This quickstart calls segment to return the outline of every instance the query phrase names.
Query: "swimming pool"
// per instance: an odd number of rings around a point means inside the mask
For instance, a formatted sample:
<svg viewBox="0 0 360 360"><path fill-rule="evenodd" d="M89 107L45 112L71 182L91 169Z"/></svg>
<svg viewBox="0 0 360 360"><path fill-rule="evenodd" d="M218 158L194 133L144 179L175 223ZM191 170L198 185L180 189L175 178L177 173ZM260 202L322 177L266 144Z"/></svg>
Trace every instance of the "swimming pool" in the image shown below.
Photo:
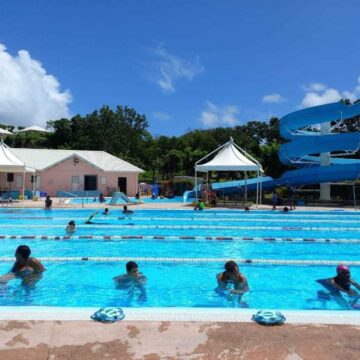
<svg viewBox="0 0 360 360"><path fill-rule="evenodd" d="M335 263L346 261L359 261L360 233L359 214L355 212L294 212L287 214L268 211L252 211L248 213L236 210L223 211L209 210L198 212L191 210L137 210L129 216L124 216L120 210L111 210L110 215L106 216L100 214L93 219L94 224L84 224L93 209L61 210L5 209L0 211L0 224L1 228L0 273L5 273L11 266L10 259L18 245L25 244L30 246L35 257L48 257L43 261L47 270L35 285L24 284L20 279L12 280L6 285L0 285L0 305L101 306L166 307L239 307L238 303L215 294L216 281L214 276L222 270L225 259L247 259L247 263L239 263L241 271L247 276L251 290L243 299L250 308L295 309L340 309L339 305L331 302L323 303L315 299L317 290L322 289L314 280L334 276ZM115 288L112 278L124 272L125 263L134 258L148 279L146 287L147 299L140 302L138 294ZM76 233L69 237L64 230L68 220L75 220L77 227ZM352 266L352 277L360 279L360 267ZM314 265L305 263L314 260Z"/></svg>

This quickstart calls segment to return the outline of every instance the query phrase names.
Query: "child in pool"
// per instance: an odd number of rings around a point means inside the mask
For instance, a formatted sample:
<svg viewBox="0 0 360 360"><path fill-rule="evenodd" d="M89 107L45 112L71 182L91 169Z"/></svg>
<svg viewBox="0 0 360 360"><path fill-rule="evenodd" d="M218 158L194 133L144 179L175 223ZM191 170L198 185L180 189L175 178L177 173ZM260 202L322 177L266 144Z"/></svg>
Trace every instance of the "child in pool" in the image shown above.
<svg viewBox="0 0 360 360"><path fill-rule="evenodd" d="M220 273L215 277L217 277L218 287L216 288L216 292L223 295L232 297L233 296L237 296L237 299L240 304L243 304L242 299L243 294L249 291L248 283L246 277L240 273L238 266L235 261L229 261L225 263L225 271Z"/></svg>

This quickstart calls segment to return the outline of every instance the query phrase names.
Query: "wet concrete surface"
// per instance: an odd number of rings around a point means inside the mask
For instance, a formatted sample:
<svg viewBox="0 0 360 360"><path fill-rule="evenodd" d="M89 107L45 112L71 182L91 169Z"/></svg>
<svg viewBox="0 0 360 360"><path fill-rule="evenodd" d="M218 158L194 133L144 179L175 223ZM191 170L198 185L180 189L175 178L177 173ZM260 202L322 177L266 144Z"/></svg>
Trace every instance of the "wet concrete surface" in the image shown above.
<svg viewBox="0 0 360 360"><path fill-rule="evenodd" d="M0 321L0 360L82 359L157 360L161 359L172 360L207 360L218 359L231 360L235 359L264 360L313 360L325 359L360 360L360 326L340 325L298 325L286 324L282 326L265 327L254 323L175 322L136 322L124 321L112 324L104 324L91 321Z"/></svg>

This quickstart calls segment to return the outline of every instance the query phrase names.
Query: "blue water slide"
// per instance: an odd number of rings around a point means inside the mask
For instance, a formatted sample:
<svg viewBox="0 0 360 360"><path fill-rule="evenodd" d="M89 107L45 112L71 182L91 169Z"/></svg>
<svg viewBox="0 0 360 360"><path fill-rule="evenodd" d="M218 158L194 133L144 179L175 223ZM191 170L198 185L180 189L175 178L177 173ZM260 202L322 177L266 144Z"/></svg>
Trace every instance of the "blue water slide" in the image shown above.
<svg viewBox="0 0 360 360"><path fill-rule="evenodd" d="M283 164L298 167L298 169L285 172L280 178L262 177L261 181L263 190L270 190L278 186L290 184L297 186L358 179L360 173L360 160L351 158L331 157L328 166L320 166L320 153L333 152L354 152L360 148L360 132L321 134L321 131L308 131L307 127L330 122L346 121L360 114L360 102L352 105L347 105L342 102L338 102L300 110L289 114L280 119L280 135L289 142L281 146L279 152L279 159ZM214 190L226 195L243 191L245 184L245 180L211 184ZM256 190L257 179L248 179L247 184L249 191ZM191 198L195 196L194 191L190 191L183 195Z"/></svg>

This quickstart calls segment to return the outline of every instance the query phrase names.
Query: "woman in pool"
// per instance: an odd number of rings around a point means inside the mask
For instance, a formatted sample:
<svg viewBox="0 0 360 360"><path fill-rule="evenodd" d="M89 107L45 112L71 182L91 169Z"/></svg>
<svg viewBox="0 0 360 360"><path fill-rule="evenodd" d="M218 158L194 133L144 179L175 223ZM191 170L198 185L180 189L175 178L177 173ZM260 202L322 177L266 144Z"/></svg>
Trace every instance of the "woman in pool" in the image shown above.
<svg viewBox="0 0 360 360"><path fill-rule="evenodd" d="M234 296L234 295L238 297L238 301L241 305L243 303L241 300L243 294L249 291L248 283L246 277L240 273L238 266L235 261L226 261L224 268L226 270L216 275L217 278L218 286L216 290L219 294L227 296Z"/></svg>
<svg viewBox="0 0 360 360"><path fill-rule="evenodd" d="M345 293L351 298L350 305L352 307L357 303L360 297L359 293L351 288L351 286L355 287L358 290L360 290L360 285L354 280L351 277L350 269L345 264L341 264L337 266L336 271L337 275L335 277L326 279L320 279L316 281L326 288L329 292L329 294L324 294L329 297L329 299L333 298L338 304L344 307L350 306L342 296L341 293ZM325 297L320 291L320 296Z"/></svg>
<svg viewBox="0 0 360 360"><path fill-rule="evenodd" d="M67 224L66 231L68 233L74 233L76 229L75 221L73 220L72 220Z"/></svg>
<svg viewBox="0 0 360 360"><path fill-rule="evenodd" d="M26 245L21 245L16 249L15 256L15 262L10 272L6 275L0 277L0 283L5 283L10 280L18 276L22 277L30 275L36 273L40 273L46 270L45 269L41 262L38 259L30 257L31 252L30 248Z"/></svg>

